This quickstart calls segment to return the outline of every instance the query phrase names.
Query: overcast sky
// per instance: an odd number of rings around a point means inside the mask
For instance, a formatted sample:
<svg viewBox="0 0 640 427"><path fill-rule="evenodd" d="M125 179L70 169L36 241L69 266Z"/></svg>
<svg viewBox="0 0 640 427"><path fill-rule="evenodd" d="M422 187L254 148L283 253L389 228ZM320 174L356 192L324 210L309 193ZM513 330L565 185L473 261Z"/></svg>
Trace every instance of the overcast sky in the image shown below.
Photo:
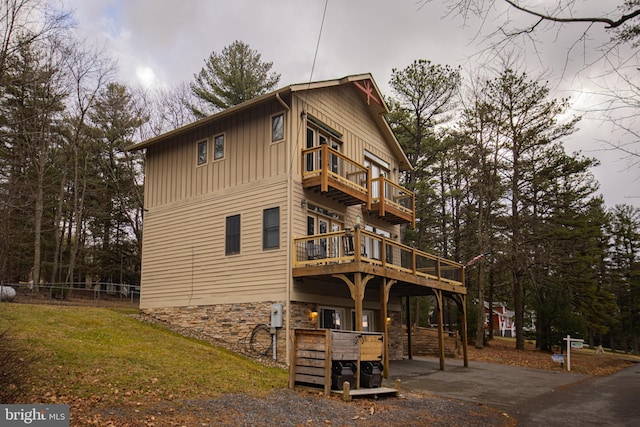
<svg viewBox="0 0 640 427"><path fill-rule="evenodd" d="M484 36L496 26L490 21L485 23L484 32L479 36L480 22L474 19L466 23L458 16L447 16L441 0L425 4L419 0L62 0L67 9L72 10L79 34L89 42L106 48L118 61L121 81L151 87L169 87L192 80L212 51L218 52L236 40L241 40L260 53L263 61L273 61L273 70L281 74L281 85L336 78L370 72L385 95L391 95L388 84L393 68L403 69L416 59L427 59L436 64L462 66L466 72L477 73L480 68L476 54L488 45ZM574 46L571 56L566 53L584 29L577 26L545 33L536 51L530 48L527 55L520 58L520 71L549 80L555 98L571 96L578 110L587 107L595 101L583 92L598 88L592 79L602 71L593 67L582 70L593 57L585 57L581 52L609 38L601 28L592 28L588 45ZM583 120L567 145L568 152L580 150L586 155L599 158L603 165L593 170L609 207L622 202L640 206L640 172L637 167L629 171L619 152L597 150L604 145L596 140L611 138L611 127L596 120ZM602 13L609 1L585 0L591 7L589 14ZM509 18L520 19L512 10ZM318 51L315 66L312 70L317 45Z"/></svg>

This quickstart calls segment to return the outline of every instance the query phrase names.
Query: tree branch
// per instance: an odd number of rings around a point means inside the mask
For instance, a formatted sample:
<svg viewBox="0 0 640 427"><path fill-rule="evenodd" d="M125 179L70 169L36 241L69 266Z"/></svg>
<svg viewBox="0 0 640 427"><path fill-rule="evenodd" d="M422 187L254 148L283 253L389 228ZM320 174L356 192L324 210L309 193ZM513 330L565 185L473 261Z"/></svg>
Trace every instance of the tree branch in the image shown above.
<svg viewBox="0 0 640 427"><path fill-rule="evenodd" d="M623 15L617 20L599 17L581 18L572 17L570 18L564 18L548 15L528 9L518 4L513 0L503 0L516 9L544 20L563 23L572 22L588 22L595 23L595 22L607 24L606 28L614 28L618 27L627 21L634 18L640 14L640 8L626 15Z"/></svg>

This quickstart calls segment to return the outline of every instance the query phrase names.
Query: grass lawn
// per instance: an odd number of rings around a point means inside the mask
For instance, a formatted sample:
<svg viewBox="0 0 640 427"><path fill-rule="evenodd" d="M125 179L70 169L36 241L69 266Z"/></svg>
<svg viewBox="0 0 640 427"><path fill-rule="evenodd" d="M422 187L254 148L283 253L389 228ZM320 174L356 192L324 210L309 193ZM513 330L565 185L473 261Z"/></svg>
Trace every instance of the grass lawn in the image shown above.
<svg viewBox="0 0 640 427"><path fill-rule="evenodd" d="M135 319L136 310L53 306L3 303L0 307L0 331L8 328L27 356L32 358L28 403L59 403L90 402L111 405L142 405L146 403L177 398L185 399L239 392L248 394L261 395L275 388L287 387L287 372L283 369L265 367L242 356L206 343L181 336L160 327L141 322Z"/></svg>

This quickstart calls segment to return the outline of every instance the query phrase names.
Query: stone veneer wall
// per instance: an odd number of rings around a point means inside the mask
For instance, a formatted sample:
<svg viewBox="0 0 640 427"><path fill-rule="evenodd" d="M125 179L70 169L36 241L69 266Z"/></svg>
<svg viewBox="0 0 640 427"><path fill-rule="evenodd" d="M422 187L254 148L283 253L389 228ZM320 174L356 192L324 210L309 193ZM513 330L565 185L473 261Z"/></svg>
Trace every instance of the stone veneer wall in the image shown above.
<svg viewBox="0 0 640 427"><path fill-rule="evenodd" d="M200 338L215 343L223 343L232 350L245 353L250 353L249 345L252 332L258 325L270 325L272 303L283 303L283 319L286 319L286 305L282 302L273 302L265 302L179 307L152 308L142 310L143 314L159 322L165 323L171 326L183 329ZM276 348L277 362L285 363L285 327L276 329Z"/></svg>
<svg viewBox="0 0 640 427"><path fill-rule="evenodd" d="M271 317L271 306L274 302L283 304L283 320L285 325L288 314L286 304L280 301L265 302L179 307L151 308L142 310L143 314L157 321L189 332L189 334L214 343L223 343L232 350L245 353L250 353L249 345L252 332L258 325L269 325ZM291 302L290 307L291 324L293 328L305 328L314 329L319 326L318 319L311 316L311 312L317 309L317 304ZM402 360L402 329L400 312L392 312L388 314L391 319L389 328L390 360ZM278 363L286 364L286 327L276 329L276 354Z"/></svg>
<svg viewBox="0 0 640 427"><path fill-rule="evenodd" d="M389 339L389 360L403 360L403 346L402 323L401 311L394 311L387 314L391 320L389 324L388 341Z"/></svg>

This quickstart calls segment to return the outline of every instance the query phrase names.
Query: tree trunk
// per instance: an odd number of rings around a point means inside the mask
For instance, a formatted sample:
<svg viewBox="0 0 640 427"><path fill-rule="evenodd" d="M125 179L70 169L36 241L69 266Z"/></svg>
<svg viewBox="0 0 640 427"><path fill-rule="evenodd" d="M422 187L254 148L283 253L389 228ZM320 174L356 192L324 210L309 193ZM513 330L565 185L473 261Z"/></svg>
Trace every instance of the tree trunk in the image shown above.
<svg viewBox="0 0 640 427"><path fill-rule="evenodd" d="M482 349L484 345L484 334L485 336L484 328L485 322L484 299L484 262L480 261L480 265L478 267L478 305L477 328L476 334L475 347L479 349ZM490 318L492 313L489 313Z"/></svg>
<svg viewBox="0 0 640 427"><path fill-rule="evenodd" d="M43 172L44 168L40 166L38 169L38 180L35 194L34 207L34 252L33 275L34 286L38 287L40 283L41 263L41 245L42 221L44 206L43 181L44 181Z"/></svg>

